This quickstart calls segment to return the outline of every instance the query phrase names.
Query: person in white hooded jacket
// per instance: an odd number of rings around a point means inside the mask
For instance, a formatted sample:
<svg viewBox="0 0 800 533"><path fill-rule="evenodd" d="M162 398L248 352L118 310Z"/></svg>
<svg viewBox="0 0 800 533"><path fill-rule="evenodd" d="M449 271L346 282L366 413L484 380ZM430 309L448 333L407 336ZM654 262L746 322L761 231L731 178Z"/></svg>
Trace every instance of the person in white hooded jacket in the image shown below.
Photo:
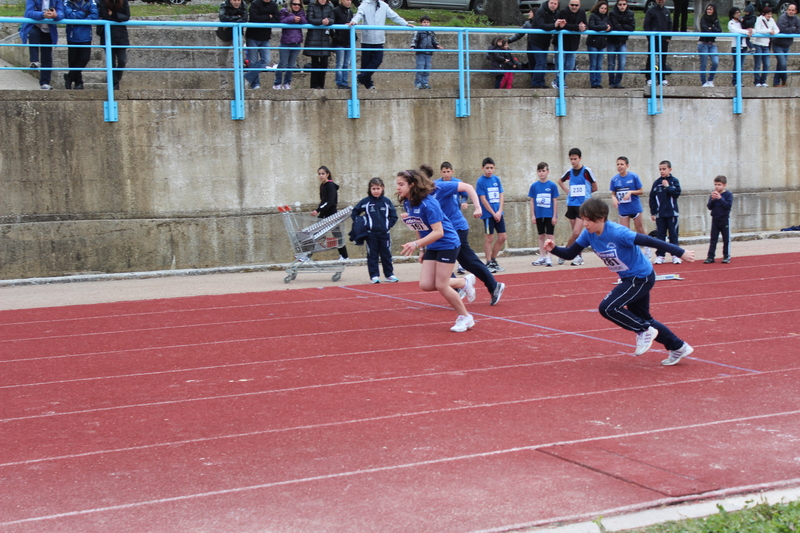
<svg viewBox="0 0 800 533"><path fill-rule="evenodd" d="M362 30L361 40L362 44L361 61L361 72L357 77L357 81L368 89L376 89L371 76L378 69L383 59L383 50L385 42L385 30ZM351 26L357 24L363 20L367 26L381 26L385 25L387 17L398 25L414 27L395 12L383 0L364 0L359 7L357 13L347 25Z"/></svg>
<svg viewBox="0 0 800 533"><path fill-rule="evenodd" d="M755 48L754 63L754 83L756 87L768 87L767 80L767 74L769 70L770 54L770 37L754 37L750 40ZM772 9L767 5L762 11L761 15L757 18L754 30L754 35L759 34L774 35L779 33L779 29L772 17Z"/></svg>
<svg viewBox="0 0 800 533"><path fill-rule="evenodd" d="M732 7L729 12L728 33L739 34L749 38L753 32L753 28L744 29L742 26L742 18L740 9L737 7ZM748 48L745 39L740 39L740 50L742 55L741 64L742 72L744 69L744 62ZM735 54L737 41L735 38L731 40L731 54ZM732 77L732 85L736 86L736 72L733 72Z"/></svg>

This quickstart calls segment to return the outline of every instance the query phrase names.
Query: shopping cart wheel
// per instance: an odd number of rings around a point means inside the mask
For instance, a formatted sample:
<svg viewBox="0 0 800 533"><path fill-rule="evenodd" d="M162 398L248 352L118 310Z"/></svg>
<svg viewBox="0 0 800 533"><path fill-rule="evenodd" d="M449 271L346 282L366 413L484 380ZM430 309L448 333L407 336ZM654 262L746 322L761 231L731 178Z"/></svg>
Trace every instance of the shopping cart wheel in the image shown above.
<svg viewBox="0 0 800 533"><path fill-rule="evenodd" d="M284 282L288 284L289 283L294 279L291 275L287 275L284 279Z"/></svg>
<svg viewBox="0 0 800 533"><path fill-rule="evenodd" d="M342 273L340 272L336 272L332 277L332 281L339 281L341 278Z"/></svg>

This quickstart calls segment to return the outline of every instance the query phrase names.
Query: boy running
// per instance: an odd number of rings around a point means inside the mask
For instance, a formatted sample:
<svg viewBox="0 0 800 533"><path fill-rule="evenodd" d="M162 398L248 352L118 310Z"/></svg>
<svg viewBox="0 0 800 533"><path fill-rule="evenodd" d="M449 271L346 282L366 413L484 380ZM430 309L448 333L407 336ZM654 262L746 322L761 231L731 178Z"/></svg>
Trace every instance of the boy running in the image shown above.
<svg viewBox="0 0 800 533"><path fill-rule="evenodd" d="M545 249L557 256L570 259L578 255L583 248L590 246L611 271L619 275L621 282L600 302L599 309L602 316L625 329L636 333L636 346L635 355L641 355L650 349L654 340L664 345L670 355L660 363L666 366L674 365L684 357L692 353L693 349L689 344L681 340L666 326L655 320L650 314L650 293L656 277L652 266L638 247L645 246L663 250L690 262L694 261L694 251L688 251L676 246L645 235L639 234L608 220L609 207L601 200L592 198L582 204L579 213L585 228L575 242L567 248L556 247L552 240L545 242Z"/></svg>

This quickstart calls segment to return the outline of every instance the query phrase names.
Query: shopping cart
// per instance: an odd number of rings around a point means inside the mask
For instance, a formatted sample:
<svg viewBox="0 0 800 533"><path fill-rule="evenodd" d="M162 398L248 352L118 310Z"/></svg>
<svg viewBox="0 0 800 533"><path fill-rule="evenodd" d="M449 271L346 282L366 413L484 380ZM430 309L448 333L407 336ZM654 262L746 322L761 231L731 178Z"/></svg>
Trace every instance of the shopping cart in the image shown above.
<svg viewBox="0 0 800 533"><path fill-rule="evenodd" d="M322 219L294 212L289 206L282 206L277 209L283 217L286 229L293 247L295 260L286 270L287 275L284 279L284 283L289 283L296 278L298 271L333 273L332 280L338 282L346 265L339 263L322 265L311 258L313 253L344 247L344 235L343 222L349 217L352 210L351 205L337 212L329 217Z"/></svg>

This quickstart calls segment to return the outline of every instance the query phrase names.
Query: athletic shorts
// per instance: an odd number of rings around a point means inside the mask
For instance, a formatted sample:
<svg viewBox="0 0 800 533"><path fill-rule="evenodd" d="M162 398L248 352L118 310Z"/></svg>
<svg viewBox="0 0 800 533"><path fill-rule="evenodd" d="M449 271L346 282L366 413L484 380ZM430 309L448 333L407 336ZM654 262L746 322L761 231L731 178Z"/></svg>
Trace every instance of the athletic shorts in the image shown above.
<svg viewBox="0 0 800 533"><path fill-rule="evenodd" d="M500 233L506 233L505 223L504 216L502 216L499 222L495 221L494 217L490 217L483 220L485 234L490 235L495 232Z"/></svg>
<svg viewBox="0 0 800 533"><path fill-rule="evenodd" d="M637 213L626 215L620 215L621 217L624 216L629 218L632 220L637 218L643 213L639 212Z"/></svg>
<svg viewBox="0 0 800 533"><path fill-rule="evenodd" d="M426 250L423 256L423 261L435 261L444 263L455 264L456 262L460 247L453 248L455 249L439 250L434 250L426 249Z"/></svg>
<svg viewBox="0 0 800 533"><path fill-rule="evenodd" d="M552 223L552 217L547 217L545 218L537 218L536 221L537 230L539 235L553 235L554 231L554 226Z"/></svg>
<svg viewBox="0 0 800 533"><path fill-rule="evenodd" d="M573 220L581 218L579 214L580 206L568 206L567 209L565 217L568 219Z"/></svg>

